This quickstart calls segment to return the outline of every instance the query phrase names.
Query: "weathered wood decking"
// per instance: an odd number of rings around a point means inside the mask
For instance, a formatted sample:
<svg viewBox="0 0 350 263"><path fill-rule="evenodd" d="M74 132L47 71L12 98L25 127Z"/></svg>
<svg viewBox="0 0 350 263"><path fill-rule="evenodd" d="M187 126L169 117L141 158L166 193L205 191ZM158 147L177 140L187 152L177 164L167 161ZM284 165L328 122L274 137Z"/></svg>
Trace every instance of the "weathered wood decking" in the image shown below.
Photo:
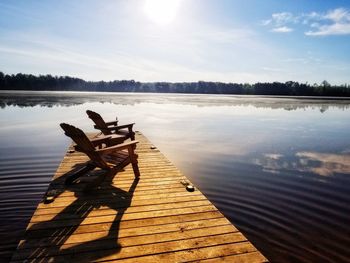
<svg viewBox="0 0 350 263"><path fill-rule="evenodd" d="M141 134L137 132L139 163L141 176L139 180L135 179L130 165L110 180L105 180L100 188L88 193L81 191L85 180L92 180L94 173L89 177L83 178L81 183L68 187L64 187L64 179L71 170L82 165L87 159L83 154L76 152L72 153L68 151L56 173L50 187L57 196L53 202L48 204L40 203L30 221L25 234L12 258L12 262L88 262L107 261L130 262L224 262L267 262L264 257L206 198L197 188L194 192L187 192L181 181L186 179L173 164L166 159L157 149L151 149L151 143Z"/></svg>

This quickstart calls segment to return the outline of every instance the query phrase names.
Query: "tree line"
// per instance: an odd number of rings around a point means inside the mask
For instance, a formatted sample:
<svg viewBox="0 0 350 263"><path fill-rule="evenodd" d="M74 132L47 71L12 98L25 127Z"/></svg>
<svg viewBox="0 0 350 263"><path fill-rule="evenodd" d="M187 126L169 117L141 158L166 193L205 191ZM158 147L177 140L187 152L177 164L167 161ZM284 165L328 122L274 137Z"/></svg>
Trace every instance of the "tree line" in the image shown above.
<svg viewBox="0 0 350 263"><path fill-rule="evenodd" d="M293 81L281 82L270 82L250 84L248 83L229 83L200 81L196 82L180 82L176 83L164 82L153 82L145 83L132 80L98 81L86 81L82 79L65 76L61 76L43 75L35 76L31 74L24 74L20 73L11 75L0 72L0 90L22 90L45 91L89 91L112 92L145 92L168 93L214 94L230 94L269 95L292 96L323 96L350 97L350 85L346 84L340 85L332 85L326 81L319 84L315 84L301 83Z"/></svg>

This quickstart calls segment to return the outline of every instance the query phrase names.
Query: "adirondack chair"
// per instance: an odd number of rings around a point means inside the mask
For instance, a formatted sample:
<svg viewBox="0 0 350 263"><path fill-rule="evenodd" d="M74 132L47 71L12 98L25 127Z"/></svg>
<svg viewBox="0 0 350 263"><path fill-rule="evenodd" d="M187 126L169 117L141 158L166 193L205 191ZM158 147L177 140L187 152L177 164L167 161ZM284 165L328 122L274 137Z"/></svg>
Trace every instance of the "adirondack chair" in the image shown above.
<svg viewBox="0 0 350 263"><path fill-rule="evenodd" d="M133 131L133 127L134 123L122 125L118 125L118 119L115 120L117 121L105 122L104 120L101 116L101 115L93 111L89 110L86 111L86 112L89 118L95 123L94 128L99 130L105 135L115 135L124 136L126 140L127 139L130 138L131 140L135 140L135 134Z"/></svg>
<svg viewBox="0 0 350 263"><path fill-rule="evenodd" d="M64 123L59 124L69 138L70 137L76 144L75 150L85 153L90 159L90 161L83 171L79 171L75 174L74 174L66 180L66 184L70 184L89 170L98 167L108 172L112 172L116 173L131 162L135 177L139 177L140 175L138 167L137 155L134 151L138 142L134 140L129 142L112 145L110 144L111 136L106 136L99 138L89 139L83 131L71 125Z"/></svg>

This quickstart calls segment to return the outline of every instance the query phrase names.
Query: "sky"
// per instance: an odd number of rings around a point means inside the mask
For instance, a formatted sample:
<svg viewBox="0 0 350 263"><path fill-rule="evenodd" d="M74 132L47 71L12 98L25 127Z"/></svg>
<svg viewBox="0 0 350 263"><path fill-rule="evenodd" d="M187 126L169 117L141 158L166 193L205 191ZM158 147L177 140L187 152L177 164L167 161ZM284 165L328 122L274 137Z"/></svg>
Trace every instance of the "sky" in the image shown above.
<svg viewBox="0 0 350 263"><path fill-rule="evenodd" d="M86 80L111 80L132 79L143 82L164 81L174 82L205 81L213 81L247 83L281 81L296 81L313 84L326 80L332 84L350 83L350 1L332 0L141 0L59 0L36 1L26 0L6 1L0 0L0 71L9 74L23 73L37 75L41 74L64 75L82 78Z"/></svg>

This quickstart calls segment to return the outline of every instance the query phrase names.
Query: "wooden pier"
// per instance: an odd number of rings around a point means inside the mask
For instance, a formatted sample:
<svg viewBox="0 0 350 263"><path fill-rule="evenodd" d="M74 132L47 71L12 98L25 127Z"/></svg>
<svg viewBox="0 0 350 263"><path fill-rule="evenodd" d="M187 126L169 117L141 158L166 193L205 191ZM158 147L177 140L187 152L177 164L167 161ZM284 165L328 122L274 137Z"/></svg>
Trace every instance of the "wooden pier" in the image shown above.
<svg viewBox="0 0 350 263"><path fill-rule="evenodd" d="M130 164L114 177L104 181L99 188L88 192L83 191L83 185L94 179L99 171L89 172L90 176L83 176L80 182L68 187L64 185L64 179L72 170L80 168L87 159L84 154L72 151L72 145L68 150L53 179L48 191L56 198L50 203L44 201L39 204L13 257L11 262L95 262L106 261L129 262L247 262L268 262L265 258L217 209L197 188L192 192L187 191L183 181L189 182L173 164L138 131L135 138L139 141L137 149L141 177L136 180Z"/></svg>

